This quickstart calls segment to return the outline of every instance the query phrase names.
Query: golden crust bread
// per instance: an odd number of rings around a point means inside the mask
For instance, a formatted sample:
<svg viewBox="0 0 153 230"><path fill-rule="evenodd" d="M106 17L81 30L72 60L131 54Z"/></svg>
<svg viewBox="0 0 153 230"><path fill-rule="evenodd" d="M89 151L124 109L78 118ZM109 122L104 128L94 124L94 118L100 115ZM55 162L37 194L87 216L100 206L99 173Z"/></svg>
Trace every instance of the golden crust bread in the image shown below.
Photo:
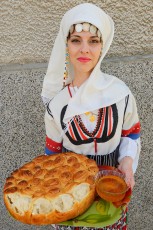
<svg viewBox="0 0 153 230"><path fill-rule="evenodd" d="M95 196L95 188L94 177L99 170L95 161L90 159L83 155L70 152L66 153L55 154L48 156L44 155L36 157L30 162L25 164L19 169L14 171L6 180L4 188L4 200L6 207L12 216L23 223L39 225L50 224L54 224L74 218L84 212L93 203Z"/></svg>

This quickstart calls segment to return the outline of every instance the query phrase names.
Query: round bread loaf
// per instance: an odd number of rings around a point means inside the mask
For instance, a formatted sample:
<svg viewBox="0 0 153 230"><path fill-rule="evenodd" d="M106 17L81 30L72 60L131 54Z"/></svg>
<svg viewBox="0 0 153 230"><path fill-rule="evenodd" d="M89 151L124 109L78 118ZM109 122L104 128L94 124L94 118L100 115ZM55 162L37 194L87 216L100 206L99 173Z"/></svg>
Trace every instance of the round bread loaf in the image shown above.
<svg viewBox="0 0 153 230"><path fill-rule="evenodd" d="M83 213L92 203L95 197L95 184L94 177L99 170L95 161L90 159L83 155L70 152L66 153L55 154L48 156L42 155L35 158L30 162L24 165L19 169L13 172L6 180L4 188L4 200L6 207L12 216L23 223L40 225L47 224L54 224L71 219Z"/></svg>

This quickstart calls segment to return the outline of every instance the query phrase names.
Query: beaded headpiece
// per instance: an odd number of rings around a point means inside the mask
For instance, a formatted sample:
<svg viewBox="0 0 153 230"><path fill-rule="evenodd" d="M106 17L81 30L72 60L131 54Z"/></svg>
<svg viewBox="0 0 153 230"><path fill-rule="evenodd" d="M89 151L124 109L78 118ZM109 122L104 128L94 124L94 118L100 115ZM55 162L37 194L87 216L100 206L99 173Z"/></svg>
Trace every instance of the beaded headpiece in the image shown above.
<svg viewBox="0 0 153 230"><path fill-rule="evenodd" d="M101 38L101 34L98 28L95 26L89 23L85 22L83 23L79 23L71 26L70 29L70 33L71 35L74 31L75 30L76 32L80 32L84 31L86 32L90 31L89 32L96 35L100 38Z"/></svg>

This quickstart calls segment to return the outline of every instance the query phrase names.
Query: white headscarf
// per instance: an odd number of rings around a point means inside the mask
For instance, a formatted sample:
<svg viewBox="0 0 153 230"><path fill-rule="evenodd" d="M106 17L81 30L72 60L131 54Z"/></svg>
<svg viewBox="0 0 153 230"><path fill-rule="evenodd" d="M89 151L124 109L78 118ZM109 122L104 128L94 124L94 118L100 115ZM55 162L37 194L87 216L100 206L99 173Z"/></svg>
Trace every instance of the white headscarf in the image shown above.
<svg viewBox="0 0 153 230"><path fill-rule="evenodd" d="M73 116L84 113L88 111L92 111L115 103L120 100L124 97L129 94L129 89L122 81L115 77L107 74L102 73L100 69L100 65L102 61L109 49L113 39L114 33L114 25L113 21L103 10L96 6L92 4L88 3L77 5L77 6L66 12L62 19L59 32L55 41L49 62L48 69L44 80L42 92L43 97L51 99L62 89L63 85L63 80L65 64L66 44L67 38L71 25L79 23L86 22L90 23L96 26L100 31L102 35L103 45L102 50L102 54L97 64L87 80L80 86L76 94L70 99L66 113L64 119L65 122L69 121ZM69 77L67 82L71 82L73 78L72 72L71 70L73 69L70 62Z"/></svg>

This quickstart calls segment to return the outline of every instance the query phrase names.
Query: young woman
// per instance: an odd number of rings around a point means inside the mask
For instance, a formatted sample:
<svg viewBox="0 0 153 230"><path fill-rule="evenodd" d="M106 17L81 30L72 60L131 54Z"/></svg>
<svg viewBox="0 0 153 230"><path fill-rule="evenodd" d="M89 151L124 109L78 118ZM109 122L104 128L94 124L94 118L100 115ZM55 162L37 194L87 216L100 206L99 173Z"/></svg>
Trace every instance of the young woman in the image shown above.
<svg viewBox="0 0 153 230"><path fill-rule="evenodd" d="M59 153L63 151L70 151L85 155L90 158L95 159L98 165L108 165L118 167L125 175L127 184L133 189L134 183L134 173L137 167L140 149L140 143L139 139L140 133L140 127L135 100L130 90L122 81L115 77L101 72L100 65L112 42L114 33L114 24L111 18L102 10L93 4L86 3L77 6L68 11L62 19L60 29L53 48L47 72L44 81L42 93L43 100L47 107L45 116L46 136L46 154ZM116 229L126 229L126 223L122 218L122 226L119 220L116 224L115 222ZM103 229L113 229L113 226L107 226Z"/></svg>

